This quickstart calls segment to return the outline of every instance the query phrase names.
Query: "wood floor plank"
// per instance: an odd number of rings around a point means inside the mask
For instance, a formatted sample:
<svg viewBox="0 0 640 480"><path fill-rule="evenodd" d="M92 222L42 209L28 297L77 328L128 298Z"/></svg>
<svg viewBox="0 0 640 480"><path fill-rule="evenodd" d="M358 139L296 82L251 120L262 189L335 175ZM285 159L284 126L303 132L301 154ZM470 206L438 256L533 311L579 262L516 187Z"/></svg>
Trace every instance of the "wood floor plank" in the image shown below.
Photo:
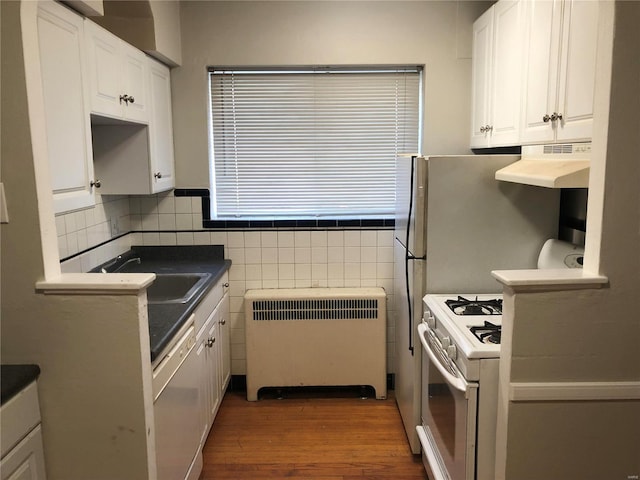
<svg viewBox="0 0 640 480"><path fill-rule="evenodd" d="M267 398L248 403L244 392L227 391L203 451L204 465L200 480L227 480L292 478L310 480L428 480L419 456L411 453L391 390L387 400L362 399L343 391L335 396L320 396L315 392L310 393L297 390L285 399Z"/></svg>

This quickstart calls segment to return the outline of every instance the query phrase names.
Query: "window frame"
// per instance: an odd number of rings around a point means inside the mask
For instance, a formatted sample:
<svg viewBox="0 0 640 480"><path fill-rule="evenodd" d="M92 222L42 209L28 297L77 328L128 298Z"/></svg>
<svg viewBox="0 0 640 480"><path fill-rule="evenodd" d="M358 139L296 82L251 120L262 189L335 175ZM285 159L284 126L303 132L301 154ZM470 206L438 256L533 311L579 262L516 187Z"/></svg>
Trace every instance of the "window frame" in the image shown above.
<svg viewBox="0 0 640 480"><path fill-rule="evenodd" d="M216 166L214 136L211 77L217 72L268 73L268 74L291 73L316 75L319 73L417 73L417 96L416 149L409 153L420 154L423 140L424 98L424 65L360 65L358 66L338 66L330 67L324 66L302 67L298 66L258 67L217 66L207 68L209 97L208 112L208 127L210 182L210 194L206 201L208 205L204 208L205 194L197 194L203 197L203 212L205 220L205 227L216 228L228 228L232 226L238 226L242 228L261 227L349 227L392 227L394 223L393 213L367 214L356 212L349 214L321 214L316 212L311 214L279 215L262 216L258 215L225 215L213 216L217 209L216 188ZM395 178L392 182L395 196ZM396 153L408 153L402 151Z"/></svg>

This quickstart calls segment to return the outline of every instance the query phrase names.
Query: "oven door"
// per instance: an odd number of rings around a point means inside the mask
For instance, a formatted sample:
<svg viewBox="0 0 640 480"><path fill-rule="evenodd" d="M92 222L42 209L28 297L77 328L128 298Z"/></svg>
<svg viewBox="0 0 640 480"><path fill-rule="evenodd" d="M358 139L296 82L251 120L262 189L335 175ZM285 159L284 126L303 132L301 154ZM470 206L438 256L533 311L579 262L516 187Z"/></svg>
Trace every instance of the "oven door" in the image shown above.
<svg viewBox="0 0 640 480"><path fill-rule="evenodd" d="M478 383L468 382L449 358L437 336L423 323L418 326L418 334L423 349L422 362L422 426L417 427L419 438L423 448L423 461L431 480L474 480L475 470L476 427Z"/></svg>

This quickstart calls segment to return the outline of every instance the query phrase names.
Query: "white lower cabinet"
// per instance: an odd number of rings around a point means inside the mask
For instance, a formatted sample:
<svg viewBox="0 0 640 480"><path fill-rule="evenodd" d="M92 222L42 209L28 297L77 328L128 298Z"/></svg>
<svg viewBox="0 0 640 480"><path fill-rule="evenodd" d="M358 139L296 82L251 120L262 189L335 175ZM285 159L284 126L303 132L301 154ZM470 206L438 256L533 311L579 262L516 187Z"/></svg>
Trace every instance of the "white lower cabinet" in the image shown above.
<svg viewBox="0 0 640 480"><path fill-rule="evenodd" d="M219 351L220 355L219 366L221 391L224 392L229 385L231 373L230 335L230 325L229 318L230 314L229 301L229 295L224 295L224 296L219 306L218 325L218 334L220 341Z"/></svg>
<svg viewBox="0 0 640 480"><path fill-rule="evenodd" d="M200 396L202 400L201 410L201 426L202 430L201 445L205 442L221 399L221 395L218 374L219 353L218 352L220 343L217 337L217 317L218 309L211 313L208 321L205 324L196 340L198 357L201 370L201 377L200 382L202 395Z"/></svg>
<svg viewBox="0 0 640 480"><path fill-rule="evenodd" d="M1 480L46 480L38 397L37 392L37 383L33 382L0 408L0 417L2 425L2 457L0 464Z"/></svg>
<svg viewBox="0 0 640 480"><path fill-rule="evenodd" d="M197 329L196 340L196 354L198 363L200 367L200 385L201 447L203 447L215 418L230 378L230 359L229 316L229 301L227 276L226 273L205 298L196 312L196 325L202 325ZM209 312L204 323L197 321Z"/></svg>

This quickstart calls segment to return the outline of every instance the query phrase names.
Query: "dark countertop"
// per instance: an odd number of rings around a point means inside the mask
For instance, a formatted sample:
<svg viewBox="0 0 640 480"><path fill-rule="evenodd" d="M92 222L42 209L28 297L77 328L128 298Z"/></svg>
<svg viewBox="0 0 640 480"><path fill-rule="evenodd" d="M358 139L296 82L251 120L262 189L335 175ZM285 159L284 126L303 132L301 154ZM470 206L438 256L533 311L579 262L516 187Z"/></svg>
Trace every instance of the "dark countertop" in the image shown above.
<svg viewBox="0 0 640 480"><path fill-rule="evenodd" d="M9 400L32 382L37 379L40 373L40 369L38 365L26 364L21 364L17 365L0 365L0 404L4 405L6 401Z"/></svg>
<svg viewBox="0 0 640 480"><path fill-rule="evenodd" d="M137 256L141 258L141 263L128 263L118 272L125 273L211 273L212 275L207 284L192 300L185 304L173 303L148 305L148 315L151 358L152 363L167 346L175 335L184 324L200 302L230 267L232 261L224 259L223 246L133 246L111 269L123 264L129 259ZM102 265L93 270L100 271Z"/></svg>

